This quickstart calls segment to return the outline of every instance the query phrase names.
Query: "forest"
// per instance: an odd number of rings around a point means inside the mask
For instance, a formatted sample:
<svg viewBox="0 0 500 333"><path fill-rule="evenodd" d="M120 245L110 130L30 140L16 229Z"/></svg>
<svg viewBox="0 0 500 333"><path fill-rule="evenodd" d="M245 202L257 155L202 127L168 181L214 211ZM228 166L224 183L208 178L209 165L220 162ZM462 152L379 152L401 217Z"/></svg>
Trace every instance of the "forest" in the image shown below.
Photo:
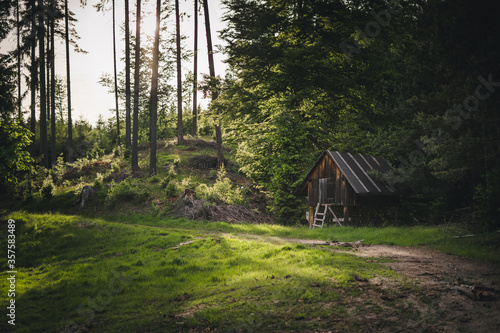
<svg viewBox="0 0 500 333"><path fill-rule="evenodd" d="M500 326L500 90L500 3L496 0L164 0L0 0L0 281L1 332L254 332L497 332ZM83 113L101 112L96 122L78 115L77 97L94 98L77 84L76 72L93 69L74 60L85 52L78 23L85 18L77 8L87 8L112 24L98 36L109 39L113 57L95 83L114 100L112 110L103 105ZM335 211L343 209L343 217L316 225L321 200L331 198L330 185L335 184ZM376 210L387 200L392 206L381 215L355 215L351 207L372 201ZM311 189L316 186L317 209L313 211ZM151 36L144 31L153 20L156 28ZM364 164L378 164L380 168L365 172ZM222 6L222 16L213 14L215 4ZM372 196L376 188L388 197ZM218 61L223 54L225 71Z"/></svg>
<svg viewBox="0 0 500 333"><path fill-rule="evenodd" d="M91 126L85 119L72 120L71 95L80 93L71 89L71 65L68 48L78 49L78 31L74 30L75 15L68 7L68 1L47 0L13 1L3 0L1 4L0 39L14 33L17 37L17 48L1 56L1 144L0 148L2 195L21 199L33 195L35 174L45 179L50 170L83 158L97 159L105 154L124 154L128 157L130 174L157 175L157 141L173 138L182 146L186 137L215 139L218 168L224 163L224 149L230 149L232 162L238 172L257 184L265 194L271 218L284 225L296 224L303 216L303 198L296 196L295 189L321 152L327 149L385 157L395 171L384 180L396 186L401 196L402 221L409 224L469 220L480 230L494 230L500 226L500 119L497 114L500 105L499 38L498 4L492 0L469 1L461 0L397 1L360 0L344 1L223 1L223 31L211 31L207 0L193 2L207 36L207 51L184 45L179 26L183 23L178 2L156 2L157 29L154 38L141 36L141 1L124 3L127 9L124 27L115 23L114 43L125 43L125 54L114 54L115 68L101 78L102 89L108 89L116 97L116 114ZM211 35L219 32L228 69L222 77L214 71ZM209 59L208 73L199 79L193 70L182 81L181 62L203 56ZM67 77L56 76L52 69L56 52L67 56ZM139 168L138 147L146 143L150 149L150 162ZM98 10L114 9L114 1L102 1L90 4ZM205 110L197 104L198 92L212 101ZM125 62L125 72L116 73L116 61ZM23 101L29 101L30 112L23 112Z"/></svg>

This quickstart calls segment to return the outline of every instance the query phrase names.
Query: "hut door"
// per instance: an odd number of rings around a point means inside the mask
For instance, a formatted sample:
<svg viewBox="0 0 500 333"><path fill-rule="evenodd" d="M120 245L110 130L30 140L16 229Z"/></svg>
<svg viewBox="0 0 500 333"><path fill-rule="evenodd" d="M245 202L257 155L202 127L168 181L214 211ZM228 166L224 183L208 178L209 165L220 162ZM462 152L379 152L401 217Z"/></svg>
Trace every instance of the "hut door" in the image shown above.
<svg viewBox="0 0 500 333"><path fill-rule="evenodd" d="M334 185L334 180L331 178L323 178L319 179L319 193L318 197L319 201L318 202L322 204L331 203L333 202L334 198L332 198L332 186L332 182Z"/></svg>

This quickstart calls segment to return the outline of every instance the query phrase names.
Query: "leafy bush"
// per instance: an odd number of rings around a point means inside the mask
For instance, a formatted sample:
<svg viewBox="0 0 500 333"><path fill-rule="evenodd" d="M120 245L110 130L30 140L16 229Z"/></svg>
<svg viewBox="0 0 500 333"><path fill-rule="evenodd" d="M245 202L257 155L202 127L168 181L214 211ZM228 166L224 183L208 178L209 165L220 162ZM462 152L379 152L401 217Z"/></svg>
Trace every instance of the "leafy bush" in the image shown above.
<svg viewBox="0 0 500 333"><path fill-rule="evenodd" d="M175 166L173 165L171 165L168 172L166 176L161 180L160 185L162 189L165 189L169 184L175 177L176 175Z"/></svg>
<svg viewBox="0 0 500 333"><path fill-rule="evenodd" d="M39 165L35 165L37 166L31 167L30 174L31 172L31 176L34 182L39 182L41 183L46 179L48 171L45 167Z"/></svg>
<svg viewBox="0 0 500 333"><path fill-rule="evenodd" d="M165 187L165 196L168 198L176 197L178 194L178 190L176 185L174 181L172 179Z"/></svg>
<svg viewBox="0 0 500 333"><path fill-rule="evenodd" d="M42 186L40 190L40 194L43 199L47 199L47 200L53 197L54 191L54 185L51 177L47 177L43 182Z"/></svg>
<svg viewBox="0 0 500 333"><path fill-rule="evenodd" d="M18 184L18 180L19 172L24 172L29 170L29 166L33 161L27 149L30 143L30 132L18 123L4 120L9 117L3 117L5 104L6 100L2 94L1 104L2 114L2 119L0 119L0 194L6 194ZM3 88L9 84L3 81L0 85Z"/></svg>
<svg viewBox="0 0 500 333"><path fill-rule="evenodd" d="M210 170L208 178L211 179L216 179L217 177L217 170Z"/></svg>
<svg viewBox="0 0 500 333"><path fill-rule="evenodd" d="M67 168L66 164L61 154L57 159L57 161L55 165L53 165L49 172L50 176L52 177L53 181L56 185L59 185L63 183L63 176Z"/></svg>
<svg viewBox="0 0 500 333"><path fill-rule="evenodd" d="M149 179L149 182L153 184L159 183L160 181L160 177L156 175L153 175L155 176L151 176Z"/></svg>
<svg viewBox="0 0 500 333"><path fill-rule="evenodd" d="M123 151L121 146L120 146L113 148L113 157L117 158L121 156L122 152Z"/></svg>
<svg viewBox="0 0 500 333"><path fill-rule="evenodd" d="M111 165L111 169L113 173L116 173L120 171L120 167L119 167L118 163L113 162Z"/></svg>
<svg viewBox="0 0 500 333"><path fill-rule="evenodd" d="M103 187L104 175L100 173L97 173L96 178L94 181L93 187L96 191L100 191Z"/></svg>
<svg viewBox="0 0 500 333"><path fill-rule="evenodd" d="M95 142L93 147L90 153L87 155L89 159L97 159L103 156L105 152L105 150L104 149L100 147L99 143Z"/></svg>
<svg viewBox="0 0 500 333"><path fill-rule="evenodd" d="M118 202L125 201L131 201L140 202L145 200L148 198L149 194L148 190L143 186L142 186L135 180L130 178L114 186L112 186L107 195L106 202L107 205L113 205Z"/></svg>
<svg viewBox="0 0 500 333"><path fill-rule="evenodd" d="M185 177L187 178L183 178L181 182L181 186L184 188L192 188L194 184L194 182L192 178L190 177Z"/></svg>
<svg viewBox="0 0 500 333"><path fill-rule="evenodd" d="M244 195L242 194L241 189L233 185L229 178L225 177L226 171L224 165L217 171L217 179L215 184L210 187L205 184L199 185L196 190L197 195L210 202L216 203L235 204L243 204L245 201Z"/></svg>

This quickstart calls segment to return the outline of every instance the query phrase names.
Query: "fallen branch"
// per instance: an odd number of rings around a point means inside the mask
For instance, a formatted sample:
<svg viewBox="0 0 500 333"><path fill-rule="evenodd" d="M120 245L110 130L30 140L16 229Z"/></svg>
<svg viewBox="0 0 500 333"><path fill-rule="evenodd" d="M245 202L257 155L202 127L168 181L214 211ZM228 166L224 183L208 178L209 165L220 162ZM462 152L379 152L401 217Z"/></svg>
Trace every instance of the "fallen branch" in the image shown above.
<svg viewBox="0 0 500 333"><path fill-rule="evenodd" d="M177 245L176 246L171 248L172 250L176 250L180 248L181 246L188 245L194 242L195 241L188 241L181 243Z"/></svg>

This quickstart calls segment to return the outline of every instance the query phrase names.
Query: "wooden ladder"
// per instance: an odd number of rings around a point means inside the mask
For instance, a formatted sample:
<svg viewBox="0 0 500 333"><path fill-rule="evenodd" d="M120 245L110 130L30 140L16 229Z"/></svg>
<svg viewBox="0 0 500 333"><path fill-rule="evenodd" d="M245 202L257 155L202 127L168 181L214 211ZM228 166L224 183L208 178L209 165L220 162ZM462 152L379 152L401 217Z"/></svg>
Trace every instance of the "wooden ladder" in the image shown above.
<svg viewBox="0 0 500 333"><path fill-rule="evenodd" d="M329 204L322 204L318 203L316 207L316 208L313 221L313 228L316 227L323 227L327 217L328 213L329 210L333 216L333 220L340 226L342 226L340 220L336 215ZM320 210L321 207L325 207L323 211ZM318 223L321 222L321 224Z"/></svg>

